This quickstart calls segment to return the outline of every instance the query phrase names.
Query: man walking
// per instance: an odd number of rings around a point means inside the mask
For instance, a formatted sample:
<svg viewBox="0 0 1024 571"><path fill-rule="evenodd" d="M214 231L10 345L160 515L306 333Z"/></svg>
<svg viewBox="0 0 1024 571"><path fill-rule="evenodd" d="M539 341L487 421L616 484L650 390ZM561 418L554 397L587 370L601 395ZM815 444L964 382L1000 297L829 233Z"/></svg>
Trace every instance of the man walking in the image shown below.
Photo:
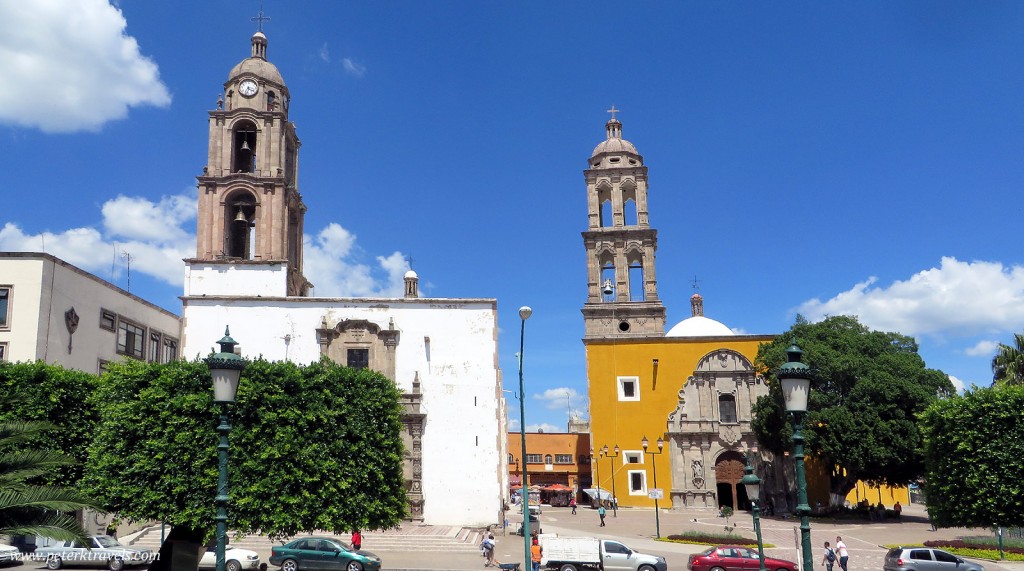
<svg viewBox="0 0 1024 571"><path fill-rule="evenodd" d="M570 506L572 511L572 515L577 515L577 503L575 498L573 497L574 498L570 498L569 505Z"/></svg>
<svg viewBox="0 0 1024 571"><path fill-rule="evenodd" d="M849 556L846 544L842 540L841 536L837 536L836 541L836 545L835 547L838 552L839 558L839 564L843 571L848 571L848 562Z"/></svg>
<svg viewBox="0 0 1024 571"><path fill-rule="evenodd" d="M601 504L598 509L598 514L600 518L600 527L604 527L606 525L605 522L606 510L603 504Z"/></svg>

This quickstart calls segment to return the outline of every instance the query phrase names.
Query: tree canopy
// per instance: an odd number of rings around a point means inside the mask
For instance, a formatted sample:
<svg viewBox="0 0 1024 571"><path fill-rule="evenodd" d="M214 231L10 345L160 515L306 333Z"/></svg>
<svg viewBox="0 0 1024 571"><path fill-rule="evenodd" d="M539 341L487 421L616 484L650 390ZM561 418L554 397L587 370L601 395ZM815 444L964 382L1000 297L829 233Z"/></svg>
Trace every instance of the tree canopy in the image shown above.
<svg viewBox="0 0 1024 571"><path fill-rule="evenodd" d="M1024 334L1014 334L1014 345L999 344L997 352L992 361L993 383L998 384L1019 385L1024 384Z"/></svg>
<svg viewBox="0 0 1024 571"><path fill-rule="evenodd" d="M229 529L283 536L316 530L341 531L385 528L397 525L405 514L406 500L404 489L399 392L392 381L370 369L356 370L325 361L305 367L257 360L243 370L236 402L230 407L229 495ZM89 450L89 465L83 482L110 510L132 519L154 519L194 529L213 529L217 474L217 409L213 402L209 371L204 363L180 361L164 364L128 361L111 365L93 399L102 419Z"/></svg>
<svg viewBox="0 0 1024 571"><path fill-rule="evenodd" d="M1020 476L1020 464L1024 454L1024 385L974 389L962 395L932 403L921 417L926 469L925 487L929 514L935 523L942 526L984 527L997 526L1024 527L1024 481Z"/></svg>
<svg viewBox="0 0 1024 571"><path fill-rule="evenodd" d="M780 386L773 374L786 360L785 348L796 342L804 352L803 359L814 371L804 429L808 455L831 469L830 488L835 497L845 497L860 480L883 484L904 485L923 474L922 438L917 426L918 415L939 397L951 395L954 390L948 376L940 371L927 368L913 339L904 335L870 330L853 317L835 316L813 324L800 317L789 331L759 348L756 364L761 371L772 375L768 395L758 399L754 407L753 429L761 445L777 453L791 449L792 431L787 419Z"/></svg>

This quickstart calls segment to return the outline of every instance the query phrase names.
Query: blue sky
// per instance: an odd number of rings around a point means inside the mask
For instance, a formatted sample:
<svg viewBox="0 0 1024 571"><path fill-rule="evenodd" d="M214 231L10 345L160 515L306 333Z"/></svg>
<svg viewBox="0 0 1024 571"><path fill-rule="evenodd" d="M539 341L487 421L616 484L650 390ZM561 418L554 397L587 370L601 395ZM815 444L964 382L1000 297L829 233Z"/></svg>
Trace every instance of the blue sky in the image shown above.
<svg viewBox="0 0 1024 571"><path fill-rule="evenodd" d="M1012 2L521 2L327 2L266 0L268 57L281 71L292 94L291 117L302 141L299 186L307 206L307 269L318 295L396 295L409 255L427 296L498 298L501 364L508 388L517 384L518 306L535 308L526 330L527 426L564 430L567 404L585 412L586 378L580 309L585 299L585 168L613 104L622 111L623 135L637 146L650 170L650 220L659 231L657 276L671 325L688 316L693 277L699 279L706 315L744 333L773 334L787 330L798 312L816 320L826 314L853 313L871 327L914 335L927 362L965 384L988 384L994 346L1024 329L1024 255L1018 241L1024 158L1024 4ZM131 255L131 292L179 312L183 258L195 254L195 178L207 160L207 119L230 69L248 55L257 0L77 2L0 0L0 79L0 139L4 208L0 217L0 250L44 250L127 287L125 251Z"/></svg>

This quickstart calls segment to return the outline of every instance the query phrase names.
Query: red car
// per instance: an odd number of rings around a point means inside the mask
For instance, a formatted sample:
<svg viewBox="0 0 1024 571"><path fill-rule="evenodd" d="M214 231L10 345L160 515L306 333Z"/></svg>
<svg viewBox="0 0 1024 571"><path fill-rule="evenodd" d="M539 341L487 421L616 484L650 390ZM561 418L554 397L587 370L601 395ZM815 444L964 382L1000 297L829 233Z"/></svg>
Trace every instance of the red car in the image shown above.
<svg viewBox="0 0 1024 571"><path fill-rule="evenodd" d="M714 546L699 553L690 555L687 565L688 571L756 571L761 567L757 550L739 546ZM765 568L770 571L795 571L797 567L796 563L785 560L765 557Z"/></svg>

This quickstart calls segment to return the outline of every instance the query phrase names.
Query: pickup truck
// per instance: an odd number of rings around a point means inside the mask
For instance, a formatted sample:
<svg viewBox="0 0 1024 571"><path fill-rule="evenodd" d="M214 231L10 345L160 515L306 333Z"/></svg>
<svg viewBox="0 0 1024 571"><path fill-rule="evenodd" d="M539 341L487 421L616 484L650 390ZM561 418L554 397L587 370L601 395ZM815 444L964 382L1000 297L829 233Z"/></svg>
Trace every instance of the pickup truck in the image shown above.
<svg viewBox="0 0 1024 571"><path fill-rule="evenodd" d="M559 537L552 535L541 535L542 558L541 565L542 569L555 569L559 571L667 571L667 561L662 557L640 553L617 541L600 539L589 537Z"/></svg>

